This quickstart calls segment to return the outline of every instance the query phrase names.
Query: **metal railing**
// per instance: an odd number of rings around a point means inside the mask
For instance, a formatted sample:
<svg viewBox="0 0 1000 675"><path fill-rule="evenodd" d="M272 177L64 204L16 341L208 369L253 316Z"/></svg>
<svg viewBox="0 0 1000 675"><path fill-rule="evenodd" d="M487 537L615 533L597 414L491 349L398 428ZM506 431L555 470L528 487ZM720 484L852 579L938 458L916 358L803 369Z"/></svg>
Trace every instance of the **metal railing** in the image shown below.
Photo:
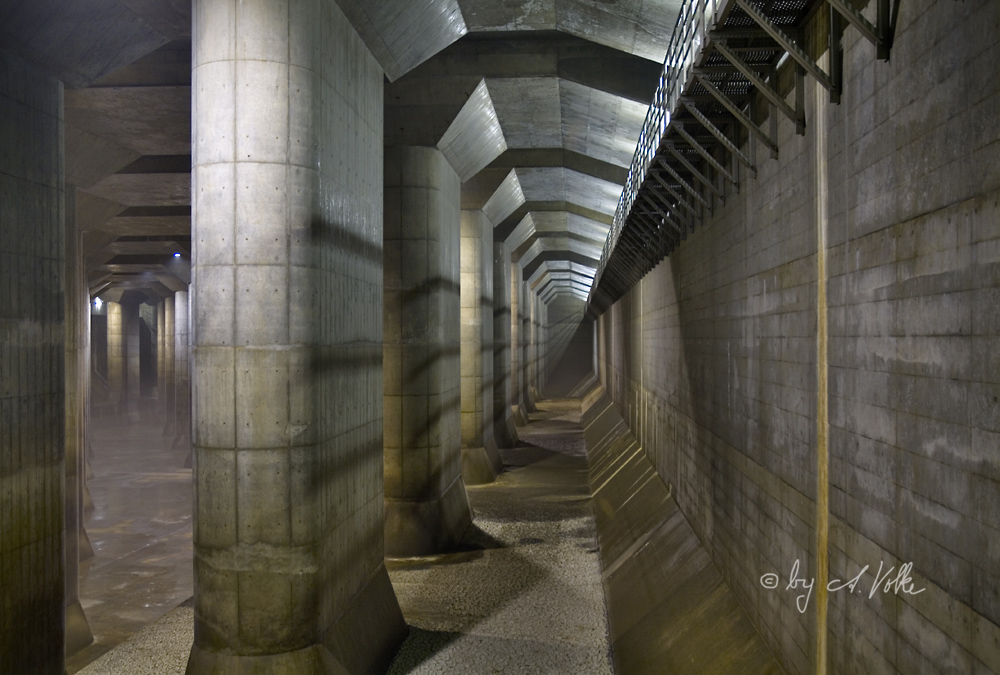
<svg viewBox="0 0 1000 675"><path fill-rule="evenodd" d="M652 162L656 155L663 137L670 124L672 112L676 110L682 92L691 74L691 70L705 44L708 30L717 20L720 7L727 0L686 0L682 6L667 50L659 82L642 127L636 148L616 210L611 228L602 251L595 280L589 293L592 300L612 252L615 248Z"/></svg>

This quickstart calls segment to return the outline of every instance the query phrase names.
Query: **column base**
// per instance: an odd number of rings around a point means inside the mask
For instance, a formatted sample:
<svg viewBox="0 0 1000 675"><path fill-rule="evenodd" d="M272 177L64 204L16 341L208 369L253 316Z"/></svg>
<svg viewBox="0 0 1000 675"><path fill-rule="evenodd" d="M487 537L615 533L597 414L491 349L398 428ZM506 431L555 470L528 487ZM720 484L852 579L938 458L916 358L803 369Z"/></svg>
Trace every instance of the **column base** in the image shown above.
<svg viewBox="0 0 1000 675"><path fill-rule="evenodd" d="M494 482L498 474L485 447L472 448L462 447L462 479L466 485L480 485Z"/></svg>
<svg viewBox="0 0 1000 675"><path fill-rule="evenodd" d="M338 663L323 645L313 645L305 649L273 655L245 656L228 653L218 653L210 652L194 646L189 657L186 670L187 675L205 675L219 673L230 675L258 675L286 673L309 675L329 674L346 675L350 672Z"/></svg>
<svg viewBox="0 0 1000 675"><path fill-rule="evenodd" d="M328 631L324 641L331 652L350 674L373 673L385 673L407 635L408 629L400 608L387 571L383 563L363 590L357 594L348 608Z"/></svg>
<svg viewBox="0 0 1000 675"><path fill-rule="evenodd" d="M80 651L94 642L94 637L79 600L67 605L65 615L66 620L65 627L65 656L70 656Z"/></svg>
<svg viewBox="0 0 1000 675"><path fill-rule="evenodd" d="M386 672L408 631L384 565L381 565L367 585L352 600L349 607L329 629L323 642L296 651L267 655L239 655L228 652L214 652L203 649L196 645L192 647L186 670L187 675L203 675L213 673L224 673L228 675L258 675L294 673L298 675L366 675Z"/></svg>
<svg viewBox="0 0 1000 675"><path fill-rule="evenodd" d="M79 547L78 557L79 561L84 561L95 557L95 552L85 528L80 526L79 531L78 547Z"/></svg>
<svg viewBox="0 0 1000 675"><path fill-rule="evenodd" d="M460 474L442 496L437 499L421 501L385 498L385 556L390 557L407 557L433 555L453 549L458 545L473 520L463 480Z"/></svg>
<svg viewBox="0 0 1000 675"><path fill-rule="evenodd" d="M528 418L522 406L520 405L512 406L512 416L515 426L526 426L529 422Z"/></svg>
<svg viewBox="0 0 1000 675"><path fill-rule="evenodd" d="M84 514L91 514L96 508L94 503L88 486L87 486L85 481L82 488L82 503ZM92 475L87 478L93 478Z"/></svg>
<svg viewBox="0 0 1000 675"><path fill-rule="evenodd" d="M494 432L496 444L499 448L513 448L517 446L519 439L514 421L508 410L506 414L501 421L494 420Z"/></svg>
<svg viewBox="0 0 1000 675"><path fill-rule="evenodd" d="M532 413L537 412L537 408L535 404L535 400L533 396L533 392L532 388L527 388L522 397L524 401L524 408L526 413Z"/></svg>

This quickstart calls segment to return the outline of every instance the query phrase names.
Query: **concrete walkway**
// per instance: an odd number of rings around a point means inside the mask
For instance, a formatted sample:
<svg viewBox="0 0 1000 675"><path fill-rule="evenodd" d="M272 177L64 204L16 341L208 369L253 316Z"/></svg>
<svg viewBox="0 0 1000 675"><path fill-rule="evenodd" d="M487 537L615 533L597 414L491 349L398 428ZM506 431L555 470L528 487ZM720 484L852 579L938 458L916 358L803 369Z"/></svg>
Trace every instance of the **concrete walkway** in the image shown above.
<svg viewBox="0 0 1000 675"><path fill-rule="evenodd" d="M436 673L450 675L555 673L601 675L613 673L593 510L589 491L586 451L580 422L580 401L542 401L528 426L520 428L522 447L502 452L506 470L494 484L468 488L475 521L459 552L439 556L389 561L390 576L411 632L390 668L392 675ZM79 672L85 675L139 675L147 673L182 673L193 638L191 607L185 603Z"/></svg>

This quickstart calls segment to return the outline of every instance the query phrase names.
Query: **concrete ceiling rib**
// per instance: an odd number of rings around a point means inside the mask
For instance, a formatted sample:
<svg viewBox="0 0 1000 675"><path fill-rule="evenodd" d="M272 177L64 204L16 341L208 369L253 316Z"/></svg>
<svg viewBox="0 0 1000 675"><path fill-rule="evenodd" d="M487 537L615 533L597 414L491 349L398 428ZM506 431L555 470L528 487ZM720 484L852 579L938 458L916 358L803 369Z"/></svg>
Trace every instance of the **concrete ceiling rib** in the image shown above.
<svg viewBox="0 0 1000 675"><path fill-rule="evenodd" d="M475 175L507 149L507 144L485 81L481 81L477 87L439 142L438 147L458 174L461 180L465 181Z"/></svg>
<svg viewBox="0 0 1000 675"><path fill-rule="evenodd" d="M382 67L390 81L395 81L462 37L468 29L457 0L430 0L418 3L407 0L386 0L377 4L359 0L337 0L338 4Z"/></svg>

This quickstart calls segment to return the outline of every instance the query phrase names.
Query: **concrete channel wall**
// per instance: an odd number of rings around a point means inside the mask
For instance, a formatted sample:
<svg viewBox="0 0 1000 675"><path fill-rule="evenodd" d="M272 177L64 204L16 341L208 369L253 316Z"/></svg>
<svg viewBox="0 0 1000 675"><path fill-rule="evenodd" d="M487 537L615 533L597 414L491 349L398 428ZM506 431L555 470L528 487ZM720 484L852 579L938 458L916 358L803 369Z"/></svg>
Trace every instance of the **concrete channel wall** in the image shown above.
<svg viewBox="0 0 1000 675"><path fill-rule="evenodd" d="M662 674L695 675L738 673L781 673L780 669L672 497L670 488L664 483L602 387L598 386L584 399L582 420L588 452L589 475L597 526L614 661L618 675Z"/></svg>
<svg viewBox="0 0 1000 675"><path fill-rule="evenodd" d="M788 673L1000 672L1000 223L1000 44L1000 3L983 1L905 0L901 5L890 62L876 61L874 48L850 28L845 35L845 90L838 106L807 80L805 134L799 137L788 120L778 119L780 157L774 161L759 147L757 178L746 175L710 219L599 320L599 372L613 401L750 618ZM828 584L805 586L828 569Z"/></svg>

